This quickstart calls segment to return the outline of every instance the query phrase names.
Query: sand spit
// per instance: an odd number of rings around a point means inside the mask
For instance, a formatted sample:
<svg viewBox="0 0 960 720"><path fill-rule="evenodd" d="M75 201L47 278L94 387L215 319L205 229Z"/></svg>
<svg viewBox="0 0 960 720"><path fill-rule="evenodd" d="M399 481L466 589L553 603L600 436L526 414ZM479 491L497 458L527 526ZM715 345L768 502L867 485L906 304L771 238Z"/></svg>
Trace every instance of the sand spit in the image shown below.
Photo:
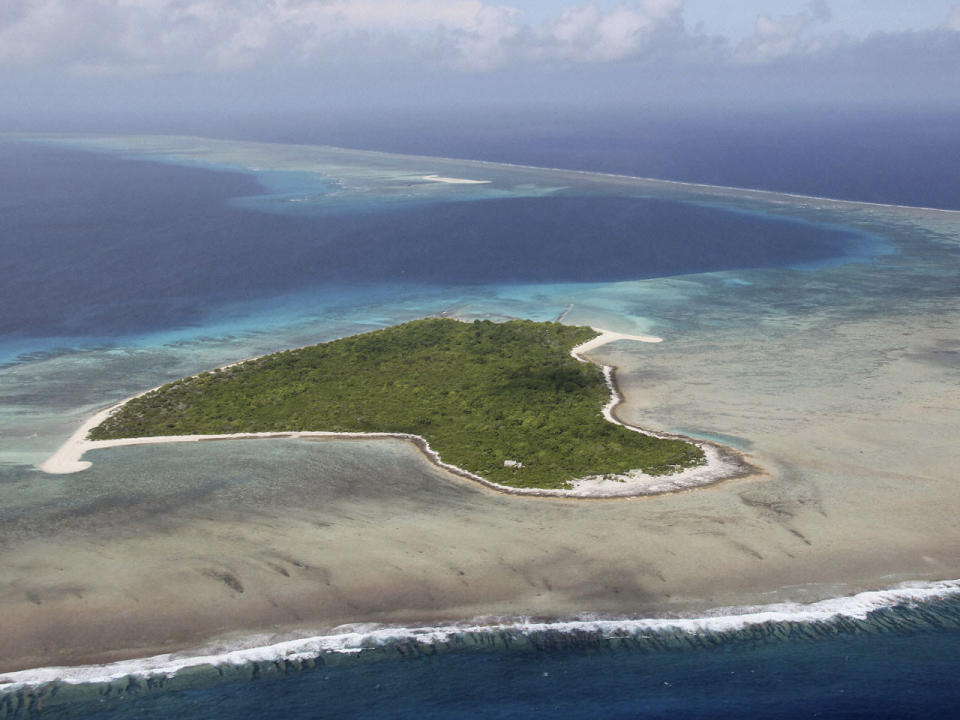
<svg viewBox="0 0 960 720"><path fill-rule="evenodd" d="M739 454L729 448L676 434L652 432L623 422L615 414L616 407L623 402L623 396L616 381L615 367L607 365L601 365L610 393L610 399L601 412L608 421L642 434L662 439L678 439L694 443L705 453L705 463L699 466L685 469L669 475L650 475L637 470L622 475L592 476L575 480L571 489L562 492L570 496L581 497L631 497L676 492L715 484L724 480L752 475L758 472L756 468L745 462ZM628 340L651 343L661 343L663 338L645 335L630 335L593 327L600 334L593 339L573 348L570 355L582 362L590 362L583 354L615 341Z"/></svg>
<svg viewBox="0 0 960 720"><path fill-rule="evenodd" d="M447 184L464 185L485 184L489 184L493 181L487 180L478 180L450 177L442 176L434 174L421 176L422 180Z"/></svg>
<svg viewBox="0 0 960 720"><path fill-rule="evenodd" d="M582 355L609 343L619 340L630 340L649 343L661 343L663 339L658 337L649 335L631 335L594 327L592 329L599 333L598 336L571 349L571 355L582 362L586 362Z"/></svg>
<svg viewBox="0 0 960 720"><path fill-rule="evenodd" d="M756 474L757 470L729 448L673 434L652 432L624 423L614 415L614 410L623 400L616 383L613 367L602 365L603 371L612 396L601 412L607 420L637 432L659 438L681 439L693 442L705 452L705 464L668 475L653 476L637 471L622 475L592 476L575 480L570 489L537 489L512 487L493 482L467 470L445 462L422 436L405 433L371 432L290 431L158 436L100 440L89 440L90 431L128 402L153 390L135 395L97 413L84 422L56 452L41 465L41 471L52 474L71 474L88 469L92 463L81 459L86 452L114 447L224 440L277 438L300 439L398 439L412 442L434 464L456 475L476 482L495 491L517 495L548 497L593 498L620 498L676 492L715 484L724 480ZM663 339L654 336L625 334L593 327L600 335L573 348L569 354L581 362L591 362L583 354L620 339L659 344Z"/></svg>

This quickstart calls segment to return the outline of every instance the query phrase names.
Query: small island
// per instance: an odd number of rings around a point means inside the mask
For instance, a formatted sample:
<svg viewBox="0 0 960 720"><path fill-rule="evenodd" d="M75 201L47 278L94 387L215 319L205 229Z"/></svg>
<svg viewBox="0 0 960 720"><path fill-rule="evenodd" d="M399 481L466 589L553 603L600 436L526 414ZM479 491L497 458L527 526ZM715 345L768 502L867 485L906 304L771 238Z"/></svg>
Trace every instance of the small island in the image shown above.
<svg viewBox="0 0 960 720"><path fill-rule="evenodd" d="M442 465L505 488L563 490L579 479L621 476L638 470L649 476L670 475L705 464L704 449L686 439L653 435L619 424L605 411L617 400L610 370L582 360L574 351L592 344L599 334L594 328L521 320L498 323L481 319L468 323L445 318L429 318L295 350L283 351L173 382L122 403L89 431L88 442L171 436L240 436L305 433L380 434L423 438L424 449L442 458Z"/></svg>

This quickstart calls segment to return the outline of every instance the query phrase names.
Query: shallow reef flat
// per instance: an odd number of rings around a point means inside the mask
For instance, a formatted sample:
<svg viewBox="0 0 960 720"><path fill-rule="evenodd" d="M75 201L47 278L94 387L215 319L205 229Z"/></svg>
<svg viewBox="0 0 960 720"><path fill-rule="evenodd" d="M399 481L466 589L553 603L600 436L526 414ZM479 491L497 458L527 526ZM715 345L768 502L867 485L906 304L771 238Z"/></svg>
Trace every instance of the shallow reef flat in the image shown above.
<svg viewBox="0 0 960 720"><path fill-rule="evenodd" d="M876 209L888 214L902 208L901 217L932 216L953 217L958 211L869 203L748 188L732 187L559 168L550 168L456 158L411 155L327 146L248 142L176 135L69 135L9 134L1 136L112 154L131 159L147 160L257 174L266 188L275 191L262 199L294 200L305 205L327 204L344 208L352 198L393 199L403 202L422 200L492 199L500 197L541 197L569 189L594 190L597 196L620 192L641 196L644 192L661 197L751 201L761 206L780 205L789 212L791 206L866 212Z"/></svg>
<svg viewBox="0 0 960 720"><path fill-rule="evenodd" d="M960 345L960 214L711 188L688 192L739 209L853 228L865 242L854 258L805 266L734 269L632 281L392 288L388 295L291 295L285 321L231 332L211 318L200 333L39 355L0 369L3 495L0 522L0 669L104 660L188 647L213 638L298 629L321 632L346 621L421 624L493 615L559 617L592 612L620 617L690 615L723 606L812 601L919 580L960 579L958 452ZM503 496L441 471L405 443L293 439L114 448L93 452L91 470L71 476L49 476L32 467L46 459L91 412L158 384L243 358L441 313L465 319L523 317L658 335L662 344L608 344L590 356L614 367L626 402L618 411L623 420L642 427L716 440L750 453L769 474L654 498L594 502ZM434 192L494 192L501 177L526 174L539 188L565 186L582 175L425 159L410 172L495 181L481 186L428 183ZM595 182L642 193L688 193L675 186L606 177ZM149 152L170 152L173 141L144 140ZM244 149L263 160L267 150L297 158L297 149Z"/></svg>

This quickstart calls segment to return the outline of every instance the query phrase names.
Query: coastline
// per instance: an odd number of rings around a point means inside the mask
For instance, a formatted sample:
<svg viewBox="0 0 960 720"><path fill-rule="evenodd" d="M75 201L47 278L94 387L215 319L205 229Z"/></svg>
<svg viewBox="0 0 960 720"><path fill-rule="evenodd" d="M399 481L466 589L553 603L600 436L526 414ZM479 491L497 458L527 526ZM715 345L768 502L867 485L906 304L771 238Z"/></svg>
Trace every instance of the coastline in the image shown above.
<svg viewBox="0 0 960 720"><path fill-rule="evenodd" d="M472 185L489 184L493 181L487 180L477 180L453 177L441 176L437 174L423 175L419 178L426 181L454 185Z"/></svg>
<svg viewBox="0 0 960 720"><path fill-rule="evenodd" d="M0 137L31 141L73 144L89 151L114 152L164 153L170 156L188 160L195 156L197 143L206 147L205 162L216 167L233 168L238 166L255 173L263 168L259 156L235 158L230 152L239 145L265 154L282 146L295 152L295 160L286 159L283 170L315 172L318 164L314 159L317 154L377 160L399 161L422 170L402 174L404 180L411 175L421 180L433 180L433 176L460 181L465 178L455 177L467 168L483 172L502 169L518 172L535 172L560 178L571 176L590 182L627 184L677 190L701 196L732 196L782 204L802 203L822 207L842 209L872 208L898 212L902 211L952 217L960 217L960 209L845 199L801 193L740 186L722 185L570 168L544 167L526 164L443 156L421 155L322 145L241 142L186 135L134 135L90 133L1 132ZM433 171L438 165L450 169L450 176L425 171L428 167ZM487 181L469 181L469 184L487 184Z"/></svg>
<svg viewBox="0 0 960 720"><path fill-rule="evenodd" d="M363 466L324 465L324 486L346 476L342 489L299 482L270 504L241 484L221 502L204 494L199 454L187 451L171 472L188 477L181 488L164 491L173 501L158 509L149 495L132 519L129 504L90 529L59 529L47 538L18 540L10 546L19 561L10 574L4 618L0 618L0 667L7 672L29 667L88 665L196 648L219 637L235 646L263 633L297 633L306 627L309 637L327 636L345 622L366 622L410 628L447 625L478 616L568 618L587 611L609 618L704 617L709 609L780 601L809 602L912 581L959 577L952 515L931 526L932 511L956 496L932 484L870 474L869 486L855 485L843 497L823 496L811 480L802 484L774 454L774 479L721 484L708 493L672 493L642 502L575 503L559 498L533 503L452 479L411 449L401 455L416 461L391 468L395 452L373 453ZM328 454L281 439L274 458L369 455L331 446ZM315 465L295 464L287 475L269 470L269 494ZM239 453L235 468L262 453L251 442L222 452ZM874 514L862 514L863 487L873 490ZM615 385L607 412L616 413L617 378L611 370L607 379ZM165 485L168 476L129 475L130 485L142 477ZM627 396L643 398L638 384L629 384ZM733 381L719 389L738 390Z"/></svg>
<svg viewBox="0 0 960 720"><path fill-rule="evenodd" d="M46 666L0 673L0 695L54 683L95 685L155 677L173 678L179 673L208 667L222 677L225 668L263 663L295 668L334 655L355 655L395 647L430 648L432 652L495 644L497 638L510 637L515 644L533 637L564 635L591 638L595 641L632 641L642 647L646 642L653 651L674 647L712 646L741 632L749 633L752 642L782 641L792 634L782 626L807 625L810 629L802 634L808 639L836 634L835 623L842 631L881 632L896 631L897 621L888 617L870 627L872 615L901 607L914 608L928 602L960 600L960 579L929 582L908 582L880 590L870 590L808 603L788 603L714 608L698 616L623 618L577 617L549 620L525 617L466 620L462 622L407 627L374 623L349 624L335 627L323 634L295 633L249 636L221 642L214 642L176 652L158 653L99 663L94 661L70 666ZM926 622L937 628L937 618L921 607L919 624ZM716 636L715 640L700 641L704 636Z"/></svg>
<svg viewBox="0 0 960 720"><path fill-rule="evenodd" d="M126 438L107 440L88 440L88 433L125 404L156 389L152 388L125 399L92 415L75 431L61 447L39 467L44 473L59 475L80 472L91 467L92 463L81 458L89 451L116 447L225 440L282 438L297 439L397 439L411 442L436 466L495 491L512 495L588 499L608 499L637 497L684 491L717 484L725 480L746 477L757 473L758 469L750 464L736 451L718 444L669 433L656 433L625 423L615 415L615 409L624 399L616 383L614 366L601 365L611 397L601 411L605 419L639 433L663 439L678 439L693 443L705 452L705 463L670 475L652 476L638 471L612 477L593 476L574 480L570 489L551 489L519 488L496 483L467 470L445 462L422 436L406 433L370 432L286 431L200 435L196 434ZM598 333L596 337L571 349L569 354L581 363L593 362L584 355L612 342L626 340L650 343L662 343L662 338L646 335L631 335L598 328L591 328ZM225 365L222 369L240 364L245 360Z"/></svg>
<svg viewBox="0 0 960 720"><path fill-rule="evenodd" d="M8 530L1 669L86 664L59 673L79 675L110 659L138 658L114 669L120 672L164 651L183 659L214 639L225 638L221 647L205 646L215 658L240 650L267 673L283 667L298 650L285 644L296 633L305 652L355 630L361 644L421 637L472 628L491 644L501 632L514 639L510 624L453 624L489 612L516 619L522 631L587 635L600 625L592 620L536 622L519 617L572 618L574 612L601 612L614 643L648 618L677 621L678 612L691 630L682 641L706 645L726 639L692 627L729 617L708 612L726 605L833 597L849 601L859 589L889 588L901 580L960 578L960 547L950 507L957 507L955 430L958 397L943 378L905 356L951 359L953 347L935 344L954 335L942 309L942 296L937 296L933 325L913 305L885 325L845 323L848 316L812 313L781 337L782 316L719 327L706 316L696 333L676 324L678 337L652 371L646 354L622 354L607 376L608 385L631 404L604 406L612 416L660 427L729 432L734 447L755 448L773 478L726 483L706 493L681 492L636 502L577 503L567 500L520 500L474 482L459 482L422 461L424 494L410 486L382 485L373 461L364 468L372 480L348 503L330 493L322 496L329 509L313 499L319 488L299 486L271 505L244 484L247 460L268 457L267 446L295 450L309 439L205 447L202 457L224 457L235 449L242 461L224 464L223 480L238 483L229 514L200 490L148 494L170 479L159 471L182 451L203 471L189 447L99 453L88 478L47 478L27 470L30 489L49 486L50 510L28 506L38 530L25 539ZM109 480L111 467L135 467L144 472L129 472L113 507L75 489ZM750 625L756 638L785 633L806 639L828 621L811 617L806 603L794 614L806 627ZM63 437L97 405L92 392L72 406L89 408L53 435ZM125 520L140 492L156 521ZM626 308L664 317L644 296L630 295ZM837 352L855 348L869 368L861 372ZM415 530L401 517L416 508L407 491L424 507ZM411 441L367 443L394 447L419 460ZM851 387L863 388L855 401L841 407L835 401ZM831 628L839 635L856 628L843 613ZM356 630L336 625L354 620L385 624ZM382 595L395 602L392 615L370 601ZM710 293L697 305L675 302L684 311L707 310ZM754 309L765 296L756 276L743 275L755 283ZM732 369L746 366L762 370L752 379ZM281 553L311 567L309 572L279 559ZM311 476L335 483L336 468ZM228 577L241 580L245 591L232 591ZM261 610L275 599L280 606L272 616ZM182 462L176 466L193 480L193 468ZM381 652L402 653L408 645L399 644ZM891 396L892 387L905 390L903 401ZM294 576L266 569L270 562ZM811 368L809 383L797 368ZM327 558L345 552L350 562ZM871 358L890 360L877 369Z"/></svg>

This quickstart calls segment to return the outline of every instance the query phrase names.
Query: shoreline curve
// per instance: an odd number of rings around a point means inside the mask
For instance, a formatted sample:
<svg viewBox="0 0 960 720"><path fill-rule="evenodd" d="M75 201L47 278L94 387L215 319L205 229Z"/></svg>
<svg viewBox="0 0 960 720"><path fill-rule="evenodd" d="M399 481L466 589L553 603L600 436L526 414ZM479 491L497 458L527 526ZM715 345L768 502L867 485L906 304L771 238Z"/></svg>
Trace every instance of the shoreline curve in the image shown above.
<svg viewBox="0 0 960 720"><path fill-rule="evenodd" d="M93 462L81 459L89 451L125 446L227 440L284 438L293 439L341 439L345 440L396 439L412 442L431 463L451 473L501 493L524 496L588 499L609 499L656 495L685 491L714 485L726 480L757 474L759 469L747 462L737 451L715 443L676 434L649 431L621 421L613 411L624 400L615 379L615 367L600 364L610 393L610 399L602 410L604 418L613 423L642 434L663 439L681 439L696 445L704 451L706 463L671 475L652 476L638 471L614 478L595 476L573 480L570 489L519 488L496 483L469 471L444 461L422 436L407 433L377 432L291 431L156 436L99 440L88 440L89 432L117 410L133 400L158 388L153 388L129 397L90 416L40 468L44 473L61 475L81 472L91 467ZM580 362L592 362L584 354L615 341L624 340L652 343L662 342L662 338L648 335L631 335L594 327L596 337L571 349L570 355ZM238 365L241 361L224 366Z"/></svg>

